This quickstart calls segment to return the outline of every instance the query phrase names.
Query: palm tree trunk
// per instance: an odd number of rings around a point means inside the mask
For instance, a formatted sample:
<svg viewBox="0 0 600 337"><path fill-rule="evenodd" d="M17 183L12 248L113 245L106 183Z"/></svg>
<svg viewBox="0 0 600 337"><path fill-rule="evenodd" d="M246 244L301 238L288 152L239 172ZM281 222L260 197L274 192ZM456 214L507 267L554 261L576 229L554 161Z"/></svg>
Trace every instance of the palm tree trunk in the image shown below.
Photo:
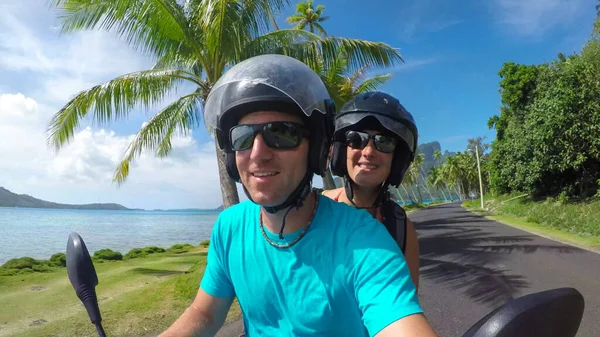
<svg viewBox="0 0 600 337"><path fill-rule="evenodd" d="M465 198L464 191L463 191L461 182L458 179L455 187L459 195L460 201L463 201Z"/></svg>
<svg viewBox="0 0 600 337"><path fill-rule="evenodd" d="M401 194L400 191L396 190L399 197L401 201L403 206L407 205L406 204L406 203Z"/></svg>
<svg viewBox="0 0 600 337"><path fill-rule="evenodd" d="M407 190L404 184L401 184L402 187L407 195L408 198L410 199L411 203L415 203L415 202L410 195L410 194Z"/></svg>
<svg viewBox="0 0 600 337"><path fill-rule="evenodd" d="M270 9L269 8L268 13L269 19L271 23L276 31L280 29L279 28L273 15Z"/></svg>
<svg viewBox="0 0 600 337"><path fill-rule="evenodd" d="M423 200L422 195L420 189L418 185L418 180L415 184L415 186L419 195L419 199L418 197L419 203L423 203Z"/></svg>
<svg viewBox="0 0 600 337"><path fill-rule="evenodd" d="M439 190L441 193L443 197L444 201L448 201L447 197L446 197L444 192L443 189L439 189Z"/></svg>
<svg viewBox="0 0 600 337"><path fill-rule="evenodd" d="M424 183L424 186L426 190L430 196L431 200L431 202L433 202L435 201L433 196L430 190L429 185L424 176L422 172L419 172L422 179Z"/></svg>
<svg viewBox="0 0 600 337"><path fill-rule="evenodd" d="M392 199L397 202L399 198L402 202L404 202L400 192L398 189L392 186L389 186L388 189Z"/></svg>
<svg viewBox="0 0 600 337"><path fill-rule="evenodd" d="M447 192L448 192L450 197L450 201L454 201L453 200L452 192L449 186L447 184L446 186Z"/></svg>
<svg viewBox="0 0 600 337"><path fill-rule="evenodd" d="M218 167L221 189L223 205L223 210L235 204L239 203L239 199L238 192L236 184L229 176L226 169L225 157L225 153L220 149L217 142L215 140L215 146L216 150Z"/></svg>

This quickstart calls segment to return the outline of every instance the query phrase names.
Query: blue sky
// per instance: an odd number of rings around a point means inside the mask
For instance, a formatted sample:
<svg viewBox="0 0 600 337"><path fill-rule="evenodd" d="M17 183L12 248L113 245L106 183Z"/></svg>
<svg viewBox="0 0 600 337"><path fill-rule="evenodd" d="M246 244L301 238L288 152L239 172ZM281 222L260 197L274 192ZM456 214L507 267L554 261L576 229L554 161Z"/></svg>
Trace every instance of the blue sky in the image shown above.
<svg viewBox="0 0 600 337"><path fill-rule="evenodd" d="M154 208L217 207L221 202L217 168L212 140L202 128L195 131L192 137L175 138L173 156L162 161L145 154L132 165L129 181L118 189L111 182L112 174L134 134L156 109L145 113L133 112L131 119L100 128L84 122L73 143L57 154L50 152L45 143L44 130L51 116L75 93L125 73L148 68L153 64L111 34L100 32L86 32L65 36L58 35L55 15L37 0L0 3L0 157L0 185L18 193L27 193L43 199L67 203L118 202L130 207ZM579 51L589 36L594 18L596 0L586 0L388 1L374 0L367 2L332 0L315 2L326 6L325 14L332 17L323 24L330 35L381 41L399 49L407 63L375 72L391 72L394 78L381 89L397 96L418 122L421 143L439 140L443 150L456 151L464 150L468 138L484 136L493 141L495 133L487 128L487 119L497 113L500 104L497 72L505 61L532 64L553 60L560 51L567 54ZM284 18L293 13L295 7L291 6L278 20L281 28L289 27ZM315 178L315 186L322 186L320 178Z"/></svg>
<svg viewBox="0 0 600 337"><path fill-rule="evenodd" d="M381 89L397 96L415 118L420 132L420 142L440 141L443 150L457 151L465 149L467 139L478 136L486 136L490 142L496 134L487 128L487 119L497 113L500 102L498 72L504 62L539 63L551 60L560 52L567 54L578 51L588 38L595 14L594 9L597 1L559 0L532 0L442 1L423 0L415 1L391 1L373 0L366 2L355 2L339 0L321 0L314 3L324 5L326 14L331 18L322 24L330 35L381 41L399 49L406 62L392 69L394 78Z"/></svg>
<svg viewBox="0 0 600 337"><path fill-rule="evenodd" d="M343 0L323 0L314 3L326 6L325 14L331 18L322 24L329 35L384 42L399 50L406 62L389 69L375 69L373 73L392 73L393 77L382 89L399 98L416 119L420 134L419 143L439 141L443 150L460 151L465 149L468 137L486 136L490 143L495 137L495 132L487 127L488 118L498 113L500 101L498 72L505 61L534 64L553 60L559 52L567 54L579 51L589 36L595 15L595 1L565 0L540 0L440 1L425 0L415 1L370 1L368 7ZM143 118L114 128L123 132L135 132ZM280 28L291 27L284 19L293 13L294 5L277 19ZM199 142L207 142L210 138L203 129L194 134Z"/></svg>

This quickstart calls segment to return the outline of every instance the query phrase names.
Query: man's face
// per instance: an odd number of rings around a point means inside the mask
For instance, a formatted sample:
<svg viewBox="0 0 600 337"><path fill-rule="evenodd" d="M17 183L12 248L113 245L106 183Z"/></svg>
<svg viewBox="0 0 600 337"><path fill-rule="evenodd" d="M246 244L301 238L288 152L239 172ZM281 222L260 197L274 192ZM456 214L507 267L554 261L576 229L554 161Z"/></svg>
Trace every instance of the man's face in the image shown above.
<svg viewBox="0 0 600 337"><path fill-rule="evenodd" d="M254 201L261 206L273 206L283 203L298 185L306 173L309 147L308 141L304 136L298 147L291 149L272 149L265 142L263 135L259 133L255 137L250 149L236 152L236 163L240 176L241 181ZM279 121L302 123L301 119L297 116L280 112L268 111L262 111L245 115L238 124L258 124Z"/></svg>

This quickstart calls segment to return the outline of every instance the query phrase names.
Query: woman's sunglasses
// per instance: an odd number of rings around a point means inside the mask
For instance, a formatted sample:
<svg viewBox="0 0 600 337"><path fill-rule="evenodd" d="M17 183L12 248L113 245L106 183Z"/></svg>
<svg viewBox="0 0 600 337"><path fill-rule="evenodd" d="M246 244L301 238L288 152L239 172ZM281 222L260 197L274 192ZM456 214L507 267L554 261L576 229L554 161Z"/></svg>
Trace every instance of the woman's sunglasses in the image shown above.
<svg viewBox="0 0 600 337"><path fill-rule="evenodd" d="M397 142L395 138L380 134L374 135L365 132L355 131L347 131L345 135L346 135L346 145L354 149L362 149L366 147L370 140L370 139L374 139L375 148L381 152L386 153L391 153L395 150Z"/></svg>
<svg viewBox="0 0 600 337"><path fill-rule="evenodd" d="M301 124L293 122L283 122L279 121L260 124L243 124L237 125L230 130L230 139L233 151L242 151L252 148L256 134L261 133L267 146L274 149L292 149L299 146L303 137L307 137L309 134L308 130Z"/></svg>

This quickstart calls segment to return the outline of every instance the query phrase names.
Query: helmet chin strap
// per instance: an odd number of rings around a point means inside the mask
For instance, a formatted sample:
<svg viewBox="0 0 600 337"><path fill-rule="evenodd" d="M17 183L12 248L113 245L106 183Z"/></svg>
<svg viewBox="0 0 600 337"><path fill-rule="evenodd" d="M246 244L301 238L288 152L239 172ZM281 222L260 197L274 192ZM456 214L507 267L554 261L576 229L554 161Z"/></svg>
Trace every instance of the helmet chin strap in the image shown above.
<svg viewBox="0 0 600 337"><path fill-rule="evenodd" d="M345 183L344 187L347 197L350 202L355 208L362 209L367 209L376 208L380 206L384 203L387 198L387 188L389 184L387 180L383 182L379 189L377 196L372 206L366 207L361 207L357 206L353 200L354 194L353 189L353 185L354 183L347 174L345 177Z"/></svg>
<svg viewBox="0 0 600 337"><path fill-rule="evenodd" d="M296 188L288 197L284 202L278 205L274 206L262 206L267 213L273 214L279 211L283 210L287 208L287 210L284 215L282 223L279 234L279 238L283 240L283 232L285 225L285 221L288 214L292 208L300 209L302 207L305 200L311 191L311 181L312 175L307 168L306 174ZM242 187L246 195L251 201L256 203L252 198L247 190L245 186Z"/></svg>

